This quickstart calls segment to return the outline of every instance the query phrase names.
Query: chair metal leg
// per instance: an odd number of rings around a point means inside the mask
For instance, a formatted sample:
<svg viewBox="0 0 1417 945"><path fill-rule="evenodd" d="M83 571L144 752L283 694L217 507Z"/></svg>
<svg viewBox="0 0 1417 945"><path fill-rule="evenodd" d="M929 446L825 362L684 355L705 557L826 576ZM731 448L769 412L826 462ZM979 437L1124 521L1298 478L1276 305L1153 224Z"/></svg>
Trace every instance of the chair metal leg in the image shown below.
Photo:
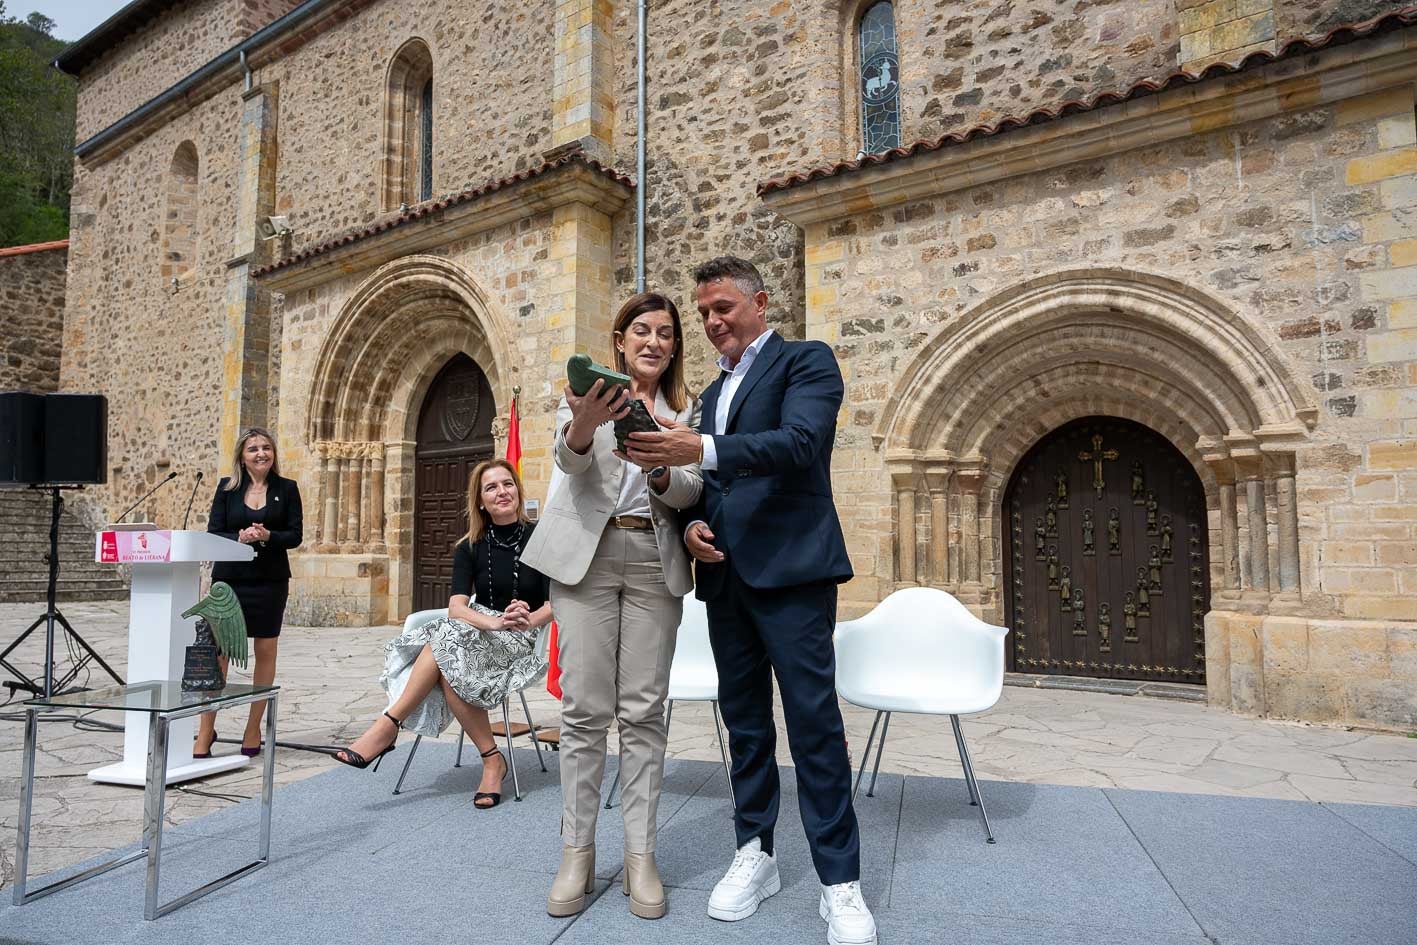
<svg viewBox="0 0 1417 945"><path fill-rule="evenodd" d="M951 716L952 727L962 767L964 767L965 747L962 734L962 729L956 716ZM966 776L966 783L970 798L970 806L978 806L978 800L974 784Z"/></svg>
<svg viewBox="0 0 1417 945"><path fill-rule="evenodd" d="M460 768L462 765L462 758L465 740L466 736L466 732L460 728L456 758L453 768Z"/></svg>
<svg viewBox="0 0 1417 945"><path fill-rule="evenodd" d="M995 841L984 804L974 775L971 758L962 731L958 717L952 714L951 719L961 754L961 760L967 783L973 796L977 801L986 834L986 842L993 845Z"/></svg>
<svg viewBox="0 0 1417 945"><path fill-rule="evenodd" d="M878 744L875 764L873 768L872 779L868 788L867 797L874 797L874 790L877 780L879 768L886 740L892 713L888 711L885 714L884 722L881 733L881 738Z"/></svg>
<svg viewBox="0 0 1417 945"><path fill-rule="evenodd" d="M509 699L504 698L502 705L505 738L506 738L508 762L511 769L514 787L514 800L519 802L523 799L519 783L519 779L513 749L509 709Z"/></svg>
<svg viewBox="0 0 1417 945"><path fill-rule="evenodd" d="M538 762L543 773L547 773L547 769L542 754L541 746L537 734L537 728L532 719L526 699L523 691L519 691L519 694L529 730L529 736L533 742L536 752Z"/></svg>
<svg viewBox="0 0 1417 945"><path fill-rule="evenodd" d="M620 771L617 764L617 772L613 780L603 808L607 810L614 808L614 796L620 780Z"/></svg>
<svg viewBox="0 0 1417 945"><path fill-rule="evenodd" d="M736 813L736 798L731 777L731 766L726 748L723 731L720 725L721 716L717 700L711 700L717 737L723 762L730 795L730 801L733 809Z"/></svg>
<svg viewBox="0 0 1417 945"><path fill-rule="evenodd" d="M416 753L421 742L422 735L416 736L392 793L396 795L400 794L402 785L414 759Z"/></svg>
<svg viewBox="0 0 1417 945"><path fill-rule="evenodd" d="M863 762L852 792L852 800L856 796L865 773L866 767L870 759L870 753L881 718L884 714L884 710L878 710L873 721L873 725L867 741L863 755Z"/></svg>

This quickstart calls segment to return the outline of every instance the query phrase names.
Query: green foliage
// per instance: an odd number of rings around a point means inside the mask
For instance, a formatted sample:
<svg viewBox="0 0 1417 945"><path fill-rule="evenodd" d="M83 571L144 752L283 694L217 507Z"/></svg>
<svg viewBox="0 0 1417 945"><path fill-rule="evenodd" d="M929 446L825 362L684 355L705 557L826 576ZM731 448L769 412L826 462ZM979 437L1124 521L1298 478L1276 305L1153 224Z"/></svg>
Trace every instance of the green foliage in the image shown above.
<svg viewBox="0 0 1417 945"><path fill-rule="evenodd" d="M68 44L52 37L53 20L34 12L23 22L8 16L0 0L0 247L67 238L70 194L72 184L76 81L51 66L54 59Z"/></svg>

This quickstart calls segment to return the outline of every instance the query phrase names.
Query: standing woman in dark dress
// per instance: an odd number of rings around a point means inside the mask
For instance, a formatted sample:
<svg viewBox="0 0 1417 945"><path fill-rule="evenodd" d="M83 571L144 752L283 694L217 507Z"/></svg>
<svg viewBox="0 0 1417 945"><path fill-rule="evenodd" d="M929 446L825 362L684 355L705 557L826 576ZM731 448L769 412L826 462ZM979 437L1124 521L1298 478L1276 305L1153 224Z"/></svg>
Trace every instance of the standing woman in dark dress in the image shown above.
<svg viewBox="0 0 1417 945"><path fill-rule="evenodd" d="M254 641L255 662L252 674L253 685L271 685L275 676L278 639L282 626L291 575L288 552L302 543L303 514L300 494L296 482L280 476L275 441L267 430L253 427L245 431L235 445L232 475L221 479L213 501L207 525L208 532L253 546L257 556L248 562L218 562L213 565L212 579L230 585L241 606L249 637ZM249 757L261 752L261 723L265 702L252 703L240 752ZM215 712L202 714L193 757L209 757L215 738Z"/></svg>
<svg viewBox="0 0 1417 945"><path fill-rule="evenodd" d="M500 785L510 769L496 746L487 712L513 693L536 681L548 667L536 648L537 631L551 621L548 578L520 560L535 527L524 515L520 477L505 459L480 462L470 476L467 500L470 530L453 551L453 573L447 616L407 630L385 645L385 668L379 682L389 695L390 706L354 743L334 755L337 760L360 769L376 762L394 747L400 728L431 737L439 736L456 718L484 759L483 775L473 802L480 810L495 806L501 800Z"/></svg>

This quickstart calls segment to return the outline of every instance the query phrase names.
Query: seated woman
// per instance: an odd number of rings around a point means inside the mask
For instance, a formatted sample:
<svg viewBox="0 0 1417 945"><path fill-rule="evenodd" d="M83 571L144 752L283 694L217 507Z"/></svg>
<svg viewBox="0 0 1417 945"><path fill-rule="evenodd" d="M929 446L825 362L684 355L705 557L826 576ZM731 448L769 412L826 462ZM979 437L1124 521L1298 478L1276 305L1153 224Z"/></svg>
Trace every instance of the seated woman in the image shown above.
<svg viewBox="0 0 1417 945"><path fill-rule="evenodd" d="M473 805L484 810L500 803L500 785L509 770L490 729L487 710L499 706L507 695L535 682L547 669L545 660L536 654L536 632L551 620L548 578L519 560L535 526L524 515L520 477L505 459L480 462L470 476L468 498L469 533L456 545L448 616L403 632L385 646L386 662L380 681L392 700L389 708L351 745L335 754L337 761L363 769L393 749L400 727L431 737L441 734L455 717L485 760L483 774Z"/></svg>

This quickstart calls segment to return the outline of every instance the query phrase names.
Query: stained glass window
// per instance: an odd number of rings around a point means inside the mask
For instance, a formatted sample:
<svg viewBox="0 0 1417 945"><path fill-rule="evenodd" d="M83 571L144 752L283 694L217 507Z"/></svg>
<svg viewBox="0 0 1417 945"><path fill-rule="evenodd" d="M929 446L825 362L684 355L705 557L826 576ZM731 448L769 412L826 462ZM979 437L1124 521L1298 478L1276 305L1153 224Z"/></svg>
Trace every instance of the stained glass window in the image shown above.
<svg viewBox="0 0 1417 945"><path fill-rule="evenodd" d="M421 96L420 117L420 142L419 201L429 200L432 196L433 162L432 152L433 134L433 85L431 77L423 88Z"/></svg>
<svg viewBox="0 0 1417 945"><path fill-rule="evenodd" d="M866 153L878 153L901 146L901 129L899 103L899 69L892 2L885 0L870 7L862 17L859 27L859 46L862 148Z"/></svg>

